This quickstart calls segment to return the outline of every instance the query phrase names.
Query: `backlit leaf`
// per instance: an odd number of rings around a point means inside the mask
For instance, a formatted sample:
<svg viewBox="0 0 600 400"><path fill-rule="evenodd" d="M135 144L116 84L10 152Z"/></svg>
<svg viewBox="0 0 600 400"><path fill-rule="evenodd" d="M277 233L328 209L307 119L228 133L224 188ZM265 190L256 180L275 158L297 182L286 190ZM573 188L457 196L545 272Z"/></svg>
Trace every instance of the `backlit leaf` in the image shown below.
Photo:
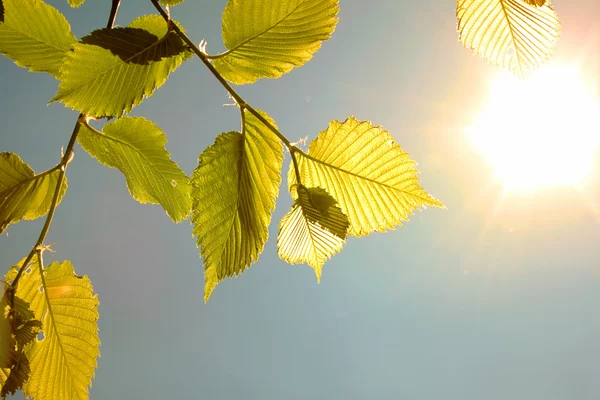
<svg viewBox="0 0 600 400"><path fill-rule="evenodd" d="M299 184L294 191L297 196L290 212L283 217L279 226L280 230L277 238L278 254L283 260L291 264L306 263L314 269L318 281L320 281L323 264L333 255L341 250L344 244L349 224L347 216L336 206L337 201L321 188L307 188Z"/></svg>
<svg viewBox="0 0 600 400"><path fill-rule="evenodd" d="M68 0L69 5L76 8L82 5L85 1L86 0Z"/></svg>
<svg viewBox="0 0 600 400"><path fill-rule="evenodd" d="M0 397L4 397L15 392L23 387L29 376L30 370L29 362L23 351L26 346L33 341L42 326L41 322L35 319L35 314L31 311L27 302L16 296L14 298L14 306L11 310L10 300L14 291L11 286L7 286L0 304Z"/></svg>
<svg viewBox="0 0 600 400"><path fill-rule="evenodd" d="M554 50L558 41L561 29L557 15L553 8L541 1L531 0L525 2L521 0L457 0L457 12L459 36L462 43L490 62L508 69L516 75L520 77L524 76L550 57Z"/></svg>
<svg viewBox="0 0 600 400"><path fill-rule="evenodd" d="M16 345L15 339L13 335L11 322L10 319L10 309L9 300L10 292L9 290L5 290L1 299L0 300L0 368L9 368L14 364L16 353L15 345Z"/></svg>
<svg viewBox="0 0 600 400"><path fill-rule="evenodd" d="M168 32L166 23L159 15L150 15L137 18L128 27L96 30L82 39L81 43L75 43L72 50L67 54L61 71L59 91L52 101L58 101L89 116L101 117L108 116L119 116L130 110L142 101L144 97L148 97L167 80L169 74L191 55L182 40L173 32Z"/></svg>
<svg viewBox="0 0 600 400"><path fill-rule="evenodd" d="M33 72L47 72L56 77L58 76L61 65L61 61L76 40L75 36L70 31L70 25L64 16L53 7L39 0L0 0L0 13L3 17L4 23L0 23L0 52L15 61L18 66L29 68Z"/></svg>
<svg viewBox="0 0 600 400"><path fill-rule="evenodd" d="M105 125L101 133L89 125L82 126L78 139L81 146L93 157L103 164L109 167L119 169L125 176L129 190L133 198L142 203L161 204L173 221L178 222L188 217L191 209L190 188L189 179L176 163L172 161L165 147L167 140L163 131L152 122L141 117L122 117Z"/></svg>
<svg viewBox="0 0 600 400"><path fill-rule="evenodd" d="M310 60L315 52L320 48L323 41L329 39L335 28L337 21L336 16L339 10L339 0L229 0L223 13L222 32L224 43L228 51L213 57L215 68L229 81L236 84L249 84L260 78L277 78Z"/></svg>
<svg viewBox="0 0 600 400"><path fill-rule="evenodd" d="M546 4L547 0L524 0L527 4L540 7Z"/></svg>
<svg viewBox="0 0 600 400"><path fill-rule="evenodd" d="M280 172L283 160L283 149L280 140L254 116L245 110L243 114L243 132L228 132L217 136L214 144L206 149L199 157L199 165L192 175L192 213L193 233L201 250L205 268L205 301L208 301L212 291L219 281L239 274L257 260L268 238L268 229L278 193L280 181ZM262 114L270 123L274 124L266 114Z"/></svg>
<svg viewBox="0 0 600 400"><path fill-rule="evenodd" d="M367 121L361 122L350 116L345 122L333 121L310 145L307 155L297 154L302 184L308 187L321 187L337 200L343 213L347 215L350 222L348 234L356 236L366 235L374 231L386 231L408 220L408 216L421 206L434 206L443 207L442 203L432 197L420 186L415 163L386 130ZM288 176L290 187L297 183L292 163Z"/></svg>
<svg viewBox="0 0 600 400"><path fill-rule="evenodd" d="M59 170L54 169L36 175L34 171L15 154L5 152L0 154L0 233L4 232L9 224L18 222L22 220L32 220L40 217L48 213L58 181ZM66 192L67 185L65 177L59 196L59 203Z"/></svg>
<svg viewBox="0 0 600 400"><path fill-rule="evenodd" d="M175 6L180 4L183 3L184 0L160 0L161 3L167 6Z"/></svg>
<svg viewBox="0 0 600 400"><path fill-rule="evenodd" d="M30 272L21 276L17 290L17 295L30 304L35 317L42 322L43 339L36 338L25 350L31 369L31 374L23 388L25 395L38 400L88 399L91 383L97 363L100 343L98 336L98 299L87 276L80 277L75 274L72 264L68 261L53 263L43 270L43 279L40 270L38 257L34 257L29 266ZM17 270L15 266L8 274L7 279L13 279Z"/></svg>
<svg viewBox="0 0 600 400"><path fill-rule="evenodd" d="M0 393L0 397L4 398L9 395L14 395L17 390L21 389L29 377L31 371L29 361L24 353L20 352L16 354L14 366L10 369L6 369L4 372L6 376L0 379L2 382Z"/></svg>

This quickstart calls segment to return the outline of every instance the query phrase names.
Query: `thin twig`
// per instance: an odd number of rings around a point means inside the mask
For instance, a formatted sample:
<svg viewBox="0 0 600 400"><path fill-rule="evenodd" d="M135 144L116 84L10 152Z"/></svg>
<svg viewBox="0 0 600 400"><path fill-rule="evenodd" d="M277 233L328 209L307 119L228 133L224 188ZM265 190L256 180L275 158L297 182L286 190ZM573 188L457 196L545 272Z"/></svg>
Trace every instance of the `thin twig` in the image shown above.
<svg viewBox="0 0 600 400"><path fill-rule="evenodd" d="M12 287L10 303L12 309L14 306L14 299L19 279L34 255L45 250L44 241L47 235L53 219L59 200L61 191L65 178L67 168L73 157L73 151L80 128L86 119L83 114L79 114L78 118L75 125L65 152L64 152L58 165L49 171L60 170L52 200L44 225L38 238L18 272L12 283ZM121 0L112 0L111 10L107 24L108 29L113 28Z"/></svg>
<svg viewBox="0 0 600 400"><path fill-rule="evenodd" d="M208 56L199 49L184 32L182 32L176 24L170 23L170 18L166 11L162 7L159 3L159 0L151 0L152 3L161 15L170 26L178 35L200 59L236 102L240 108L248 110L251 113L284 142L284 143L292 153L293 151L303 153L300 149L295 148L287 138L274 126L267 120L255 109L246 102L221 75L212 64L209 59Z"/></svg>

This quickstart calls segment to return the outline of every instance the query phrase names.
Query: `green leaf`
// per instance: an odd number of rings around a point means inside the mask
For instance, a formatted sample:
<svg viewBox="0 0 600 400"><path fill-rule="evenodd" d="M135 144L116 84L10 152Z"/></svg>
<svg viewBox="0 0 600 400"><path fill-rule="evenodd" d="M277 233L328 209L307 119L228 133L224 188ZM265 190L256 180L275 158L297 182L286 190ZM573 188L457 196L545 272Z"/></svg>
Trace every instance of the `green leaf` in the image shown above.
<svg viewBox="0 0 600 400"><path fill-rule="evenodd" d="M260 78L277 78L309 61L321 46L322 42L328 39L334 31L338 20L336 16L339 10L339 0L229 0L223 13L222 32L224 42L227 52L211 57L214 61L214 66L226 79L235 84L246 84L254 82Z"/></svg>
<svg viewBox="0 0 600 400"><path fill-rule="evenodd" d="M358 121L353 116L342 123L334 121L311 143L307 154L296 153L302 184L308 187L321 187L337 200L343 213L347 215L350 223L348 234L355 236L363 236L375 231L385 231L403 223L419 206L434 206L443 207L442 203L432 197L420 186L415 163L386 130L367 121ZM288 176L290 188L297 184L292 163Z"/></svg>
<svg viewBox="0 0 600 400"><path fill-rule="evenodd" d="M13 224L23 220L31 220L36 219L48 213L51 205L53 196L56 189L60 172L58 169L52 169L37 175L17 154L5 152L0 154L0 233L4 232L9 224ZM67 189L66 177L59 194L59 204Z"/></svg>
<svg viewBox="0 0 600 400"><path fill-rule="evenodd" d="M119 169L125 176L128 188L133 198L142 203L160 204L174 222L179 222L188 217L191 209L190 186L188 177L171 158L165 147L167 140L163 131L152 122L141 117L122 117L105 125L102 133L87 124L82 126L78 138L80 145L93 157L103 164L109 167Z"/></svg>
<svg viewBox="0 0 600 400"><path fill-rule="evenodd" d="M44 269L41 275L39 259L35 257L27 267L31 270L21 276L17 290L17 295L30 304L36 319L42 322L43 339L36 338L25 350L32 372L23 388L25 395L39 400L88 399L91 383L97 363L100 343L98 336L98 299L87 276L77 276L71 263L67 261L60 263L55 262ZM13 279L18 268L13 266L6 279Z"/></svg>
<svg viewBox="0 0 600 400"><path fill-rule="evenodd" d="M175 6L180 4L183 3L184 0L160 0L161 3L167 6Z"/></svg>
<svg viewBox="0 0 600 400"><path fill-rule="evenodd" d="M517 76L522 77L537 67L551 56L557 44L561 30L561 26L556 13L553 8L543 2L535 0L528 0L524 2L520 0L457 0L457 12L459 37L465 47L471 48L478 54L491 63L508 69Z"/></svg>
<svg viewBox="0 0 600 400"><path fill-rule="evenodd" d="M86 0L68 0L69 5L72 7L76 8L81 6L85 1Z"/></svg>
<svg viewBox="0 0 600 400"><path fill-rule="evenodd" d="M301 185L296 185L296 198L291 211L282 218L279 226L280 230L277 238L278 254L283 260L291 264L306 263L314 269L319 283L323 264L332 256L340 251L345 243L346 233L349 227L348 217L336 206L337 201L321 188L307 188Z"/></svg>
<svg viewBox="0 0 600 400"><path fill-rule="evenodd" d="M192 213L193 233L201 250L205 268L205 290L204 299L207 301L218 282L228 277L232 277L241 273L258 259L268 238L268 230L279 189L280 175L283 159L283 149L280 140L255 116L244 110L242 116L242 132L228 132L217 136L214 144L206 149L199 157L199 165L192 175ZM275 124L265 113L260 113L271 125Z"/></svg>
<svg viewBox="0 0 600 400"><path fill-rule="evenodd" d="M58 77L63 58L76 40L75 36L70 32L70 25L64 16L56 9L39 0L0 0L0 21L4 21L0 26L0 52L15 61L18 66L29 68L33 72L47 72L54 76Z"/></svg>
<svg viewBox="0 0 600 400"><path fill-rule="evenodd" d="M140 103L144 97L148 97L167 80L169 74L173 71L185 60L191 56L184 43L174 32L168 31L166 22L158 15L138 17L127 28L100 29L83 38L81 43L75 43L72 50L67 54L61 71L59 91L51 101L61 101L67 106L77 110L86 115L98 117L121 115Z"/></svg>

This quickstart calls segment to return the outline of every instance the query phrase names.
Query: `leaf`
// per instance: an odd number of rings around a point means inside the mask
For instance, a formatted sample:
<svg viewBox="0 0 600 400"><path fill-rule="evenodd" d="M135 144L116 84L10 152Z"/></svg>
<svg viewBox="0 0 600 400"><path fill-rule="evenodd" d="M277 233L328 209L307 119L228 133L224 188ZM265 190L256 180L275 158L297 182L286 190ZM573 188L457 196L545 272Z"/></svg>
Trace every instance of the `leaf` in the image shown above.
<svg viewBox="0 0 600 400"><path fill-rule="evenodd" d="M420 186L415 163L386 130L367 121L358 121L353 116L342 123L334 121L310 144L308 154L296 152L302 184L308 187L321 187L337 200L343 213L347 215L350 223L348 234L355 236L363 236L375 231L384 231L402 223L420 206L433 206L444 207L440 202L432 197ZM290 187L297 184L292 163L289 170L288 179Z"/></svg>
<svg viewBox="0 0 600 400"><path fill-rule="evenodd" d="M182 40L173 32L168 31L166 22L158 15L137 17L127 28L100 29L83 38L81 43L75 43L63 61L64 65L61 71L59 91L51 101L61 101L67 106L77 110L84 114L97 117L112 116L120 116L125 112L129 112L142 101L144 97L148 97L167 80L169 74L191 55Z"/></svg>
<svg viewBox="0 0 600 400"><path fill-rule="evenodd" d="M31 370L29 361L25 355L20 351L16 356L15 362L13 366L10 370L5 370L6 377L0 379L2 381L2 385L0 395L3 399L9 395L14 395L17 390L21 389L29 377Z"/></svg>
<svg viewBox="0 0 600 400"><path fill-rule="evenodd" d="M161 3L167 6L175 6L180 4L183 3L184 0L160 0Z"/></svg>
<svg viewBox="0 0 600 400"><path fill-rule="evenodd" d="M0 0L0 22L5 22L0 24L0 52L15 61L18 66L28 68L33 72L47 72L54 76L58 77L62 59L76 40L75 36L70 32L70 26L67 20L58 10L42 1L34 0Z"/></svg>
<svg viewBox="0 0 600 400"><path fill-rule="evenodd" d="M69 5L72 7L76 8L81 6L85 1L86 0L68 0Z"/></svg>
<svg viewBox="0 0 600 400"><path fill-rule="evenodd" d="M540 7L546 4L547 2L547 0L523 0L528 4L534 6Z"/></svg>
<svg viewBox="0 0 600 400"><path fill-rule="evenodd" d="M12 310L9 304L10 299L14 292L11 286L7 286L0 304L0 397L4 398L22 388L29 376L30 372L29 362L23 351L26 346L31 343L41 328L41 321L34 320L35 316L29 307L29 304L20 298L15 296Z"/></svg>
<svg viewBox="0 0 600 400"><path fill-rule="evenodd" d="M9 302L10 290L5 290L0 301L0 369L11 368L15 361L16 353L16 341L13 335L12 324L10 317L10 307Z"/></svg>
<svg viewBox="0 0 600 400"><path fill-rule="evenodd" d="M322 42L328 39L334 31L338 20L336 16L339 10L339 0L229 0L223 13L222 32L226 53L208 57L214 59L214 66L226 79L235 84L246 84L255 82L258 78L277 78L309 61L321 46Z"/></svg>
<svg viewBox="0 0 600 400"><path fill-rule="evenodd" d="M307 188L298 184L296 191L297 195L291 211L282 218L279 226L280 230L277 238L278 253L281 259L291 264L306 263L314 269L319 283L323 264L333 255L339 252L345 243L346 233L349 227L348 217L336 206L337 201L321 188Z"/></svg>
<svg viewBox="0 0 600 400"><path fill-rule="evenodd" d="M283 160L283 148L278 138L255 116L244 110L242 116L242 132L228 132L217 136L214 144L206 149L199 157L199 164L192 176L192 213L193 233L204 261L205 271L205 290L204 299L207 301L218 282L228 277L232 277L241 273L258 259L268 238L268 229L278 193L280 181L280 172ZM265 113L260 113L271 125L275 124Z"/></svg>
<svg viewBox="0 0 600 400"><path fill-rule="evenodd" d="M105 125L102 133L87 124L81 128L78 140L82 148L101 163L111 168L117 168L124 174L129 191L134 199L141 203L160 204L174 222L179 222L188 217L191 209L190 186L188 178L178 165L170 159L170 155L165 148L167 140L163 131L151 121L141 117L122 117Z"/></svg>
<svg viewBox="0 0 600 400"><path fill-rule="evenodd" d="M517 76L522 77L537 67L551 56L557 44L561 29L556 12L548 5L539 5L540 1L532 0L525 2L518 0L457 0L457 13L459 37L463 44L490 62L508 69Z"/></svg>
<svg viewBox="0 0 600 400"><path fill-rule="evenodd" d="M13 224L23 220L31 220L36 219L48 213L57 184L60 173L58 169L52 169L37 175L17 154L5 152L0 154L0 233L4 232L9 224ZM59 196L59 204L67 189L67 183L65 177Z"/></svg>
<svg viewBox="0 0 600 400"><path fill-rule="evenodd" d="M42 321L43 340L36 338L25 350L31 369L31 374L23 388L25 395L40 400L89 399L89 390L96 366L100 343L97 324L99 303L88 276L77 276L70 261L54 262L43 270L43 279L40 273L39 260L35 257L27 267L32 271L21 276L17 290L17 295L30 304L36 318ZM7 280L13 278L17 270L14 266L7 276Z"/></svg>

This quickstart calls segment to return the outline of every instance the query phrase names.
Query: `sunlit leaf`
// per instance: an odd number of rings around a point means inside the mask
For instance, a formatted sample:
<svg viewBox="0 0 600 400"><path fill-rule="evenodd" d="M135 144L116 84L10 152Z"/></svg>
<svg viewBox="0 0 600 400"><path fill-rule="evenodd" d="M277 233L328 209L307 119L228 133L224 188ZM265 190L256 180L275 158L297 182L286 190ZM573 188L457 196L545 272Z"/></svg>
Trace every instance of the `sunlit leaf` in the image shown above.
<svg viewBox="0 0 600 400"><path fill-rule="evenodd" d="M99 117L110 116L119 116L129 111L142 101L144 97L148 97L167 80L169 74L191 55L182 40L173 32L168 32L167 24L158 14L136 18L128 27L96 30L82 39L81 43L75 43L72 50L67 54L61 71L59 91L52 101L61 101L66 105L87 115Z"/></svg>
<svg viewBox="0 0 600 400"><path fill-rule="evenodd" d="M299 184L295 189L296 197L295 201L290 212L283 217L279 226L280 230L277 238L278 254L283 260L291 264L306 263L314 269L318 281L320 281L323 265L329 258L342 249L349 225L348 219L337 205L337 201L321 188L307 188Z"/></svg>
<svg viewBox="0 0 600 400"><path fill-rule="evenodd" d="M32 72L47 72L56 77L58 76L61 65L61 61L72 45L76 40L75 36L70 32L70 25L64 16L56 9L39 0L0 0L0 13L3 17L4 23L0 23L0 52L15 61L18 66L29 68Z"/></svg>
<svg viewBox="0 0 600 400"><path fill-rule="evenodd" d="M171 158L165 147L167 140L163 131L152 122L141 117L123 117L105 125L101 133L88 125L82 126L78 139L81 146L93 157L103 164L120 170L125 176L129 190L133 198L142 203L161 204L173 221L178 222L188 217L191 209L190 186L188 177Z"/></svg>
<svg viewBox="0 0 600 400"><path fill-rule="evenodd" d="M463 44L493 64L507 68L517 76L524 76L550 57L554 50L558 41L561 29L557 15L553 8L541 1L531 0L525 2L521 0L457 0L457 13L459 37Z"/></svg>
<svg viewBox="0 0 600 400"><path fill-rule="evenodd" d="M14 395L16 391L23 388L23 386L29 377L31 371L29 361L23 352L16 353L14 364L11 369L6 369L5 372L6 376L1 379L2 383L0 392L0 396L3 398L8 395Z"/></svg>
<svg viewBox="0 0 600 400"><path fill-rule="evenodd" d="M547 0L523 0L528 4L533 6L537 6L540 7L546 4L547 2Z"/></svg>
<svg viewBox="0 0 600 400"><path fill-rule="evenodd" d="M14 153L0 153L0 233L4 232L9 224L16 223L22 220L32 220L40 217L48 213L58 181L59 169L53 169L36 175L34 171ZM59 203L67 189L66 177L59 193Z"/></svg>
<svg viewBox="0 0 600 400"><path fill-rule="evenodd" d="M86 0L68 0L69 5L76 8L82 5L85 1Z"/></svg>
<svg viewBox="0 0 600 400"><path fill-rule="evenodd" d="M161 3L167 6L175 6L180 4L183 3L184 0L160 0Z"/></svg>
<svg viewBox="0 0 600 400"><path fill-rule="evenodd" d="M14 291L11 286L7 286L0 304L0 397L4 397L15 392L23 387L29 376L30 370L29 361L23 352L25 347L34 340L42 325L40 321L34 319L35 315L30 309L28 303L15 295L13 302L13 307L10 306L10 300L13 295Z"/></svg>
<svg viewBox="0 0 600 400"><path fill-rule="evenodd" d="M11 368L15 361L16 351L15 347L16 343L13 334L10 316L10 306L9 302L10 292L9 290L5 290L0 301L0 368Z"/></svg>
<svg viewBox="0 0 600 400"><path fill-rule="evenodd" d="M38 400L88 399L91 383L99 354L100 342L98 336L98 299L87 276L80 277L75 274L72 264L68 261L53 263L43 270L43 280L40 271L38 258L36 256L28 266L30 271L21 276L17 290L17 295L30 304L35 317L42 322L43 338L36 338L25 350L32 372L23 388L25 395ZM17 270L15 266L7 275L7 279L13 279Z"/></svg>
<svg viewBox="0 0 600 400"><path fill-rule="evenodd" d="M283 149L280 140L254 116L245 110L242 133L236 132L223 133L217 137L214 144L206 149L199 157L199 165L192 175L192 213L193 233L201 250L205 268L205 301L208 301L212 291L219 281L239 274L257 260L268 238L268 229L278 193L280 181L280 172L283 160ZM266 114L262 114L270 123L274 124Z"/></svg>
<svg viewBox="0 0 600 400"><path fill-rule="evenodd" d="M321 187L337 200L343 213L347 215L350 222L348 234L355 236L366 235L374 231L386 231L408 220L408 216L421 206L433 206L444 207L441 203L426 192L419 184L418 171L407 153L398 145L387 131L366 121L361 122L351 117L342 123L334 121L311 143L307 155L297 154L302 184L308 187ZM292 163L288 176L290 188L297 183Z"/></svg>
<svg viewBox="0 0 600 400"><path fill-rule="evenodd" d="M223 14L222 31L225 47L229 50L216 56L212 56L215 68L229 81L236 84L250 84L260 78L276 78L307 62L320 47L323 41L329 39L335 28L337 21L336 16L339 10L339 0L229 0Z"/></svg>

